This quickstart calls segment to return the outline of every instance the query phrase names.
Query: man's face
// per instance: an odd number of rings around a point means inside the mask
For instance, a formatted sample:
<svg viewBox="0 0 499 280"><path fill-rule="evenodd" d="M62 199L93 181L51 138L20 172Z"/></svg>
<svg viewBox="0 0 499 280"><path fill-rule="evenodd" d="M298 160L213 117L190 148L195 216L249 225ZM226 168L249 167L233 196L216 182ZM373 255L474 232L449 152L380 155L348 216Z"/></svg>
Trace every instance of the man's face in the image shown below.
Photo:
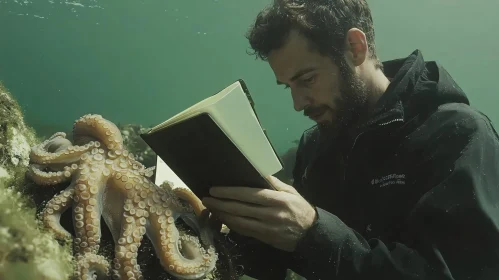
<svg viewBox="0 0 499 280"><path fill-rule="evenodd" d="M275 74L278 83L290 88L295 110L304 111L304 115L318 123L319 127L337 129L349 124L364 113L368 92L363 82L343 58L339 66L329 58L310 48L308 39L296 31L292 31L283 47L270 53L268 61Z"/></svg>

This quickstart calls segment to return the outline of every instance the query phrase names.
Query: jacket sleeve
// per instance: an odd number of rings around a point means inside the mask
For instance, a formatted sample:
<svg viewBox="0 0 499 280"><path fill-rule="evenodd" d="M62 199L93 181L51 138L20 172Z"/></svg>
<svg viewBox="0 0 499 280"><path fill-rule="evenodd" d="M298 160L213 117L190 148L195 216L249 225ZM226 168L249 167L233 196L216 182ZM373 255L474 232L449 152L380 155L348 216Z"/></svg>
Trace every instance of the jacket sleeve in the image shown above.
<svg viewBox="0 0 499 280"><path fill-rule="evenodd" d="M413 187L424 189L420 198L412 209L406 221L406 231L413 237L404 240L411 240L411 244L389 243L374 238L367 240L344 224L338 217L317 207L318 220L302 239L294 253L294 257L298 265L291 269L310 280L317 279L443 279L473 279L478 280L499 279L499 147L498 136L487 117L463 105L445 106L435 113L415 132L411 134L413 145L407 146L407 150L420 153L417 161L410 166L419 170L417 174L427 174L413 182Z"/></svg>

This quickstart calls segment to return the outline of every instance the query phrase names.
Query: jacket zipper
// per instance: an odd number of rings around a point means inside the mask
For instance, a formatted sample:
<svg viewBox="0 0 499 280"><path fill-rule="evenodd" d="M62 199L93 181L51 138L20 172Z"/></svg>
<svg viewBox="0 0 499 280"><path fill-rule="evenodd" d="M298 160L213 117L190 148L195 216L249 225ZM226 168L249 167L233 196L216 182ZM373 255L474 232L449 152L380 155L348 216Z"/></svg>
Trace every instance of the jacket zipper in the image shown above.
<svg viewBox="0 0 499 280"><path fill-rule="evenodd" d="M359 137L369 131L371 131L380 126L384 126L397 122L403 122L403 119L399 118L397 118L377 125L376 127L363 131L356 136L350 149L347 155L346 155L343 173L343 182L347 181L346 180L346 175L348 167L349 162L349 158L354 149L355 146Z"/></svg>

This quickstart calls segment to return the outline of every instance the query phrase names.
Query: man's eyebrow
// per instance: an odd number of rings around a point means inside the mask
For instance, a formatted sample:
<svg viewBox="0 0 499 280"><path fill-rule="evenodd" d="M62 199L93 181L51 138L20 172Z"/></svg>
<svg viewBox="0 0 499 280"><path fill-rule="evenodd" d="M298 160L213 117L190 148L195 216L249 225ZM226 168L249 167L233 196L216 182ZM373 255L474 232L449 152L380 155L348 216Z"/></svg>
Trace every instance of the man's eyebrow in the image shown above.
<svg viewBox="0 0 499 280"><path fill-rule="evenodd" d="M318 68L314 67L309 67L302 69L295 73L295 75L289 80L293 81L297 80L299 78L304 75L308 73L316 70ZM286 84L278 80L275 82L279 85L281 85Z"/></svg>

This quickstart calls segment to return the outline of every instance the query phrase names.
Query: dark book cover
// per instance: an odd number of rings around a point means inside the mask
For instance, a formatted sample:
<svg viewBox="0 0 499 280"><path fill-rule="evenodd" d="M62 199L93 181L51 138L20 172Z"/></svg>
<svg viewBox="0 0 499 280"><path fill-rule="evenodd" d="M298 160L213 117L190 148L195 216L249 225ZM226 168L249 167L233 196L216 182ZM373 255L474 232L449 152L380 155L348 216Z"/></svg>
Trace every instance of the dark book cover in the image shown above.
<svg viewBox="0 0 499 280"><path fill-rule="evenodd" d="M201 198L209 195L209 187L214 186L242 186L262 188L271 188L268 183L259 173L226 135L208 113L203 113L154 132L140 135L144 140L156 153L197 196Z"/></svg>

